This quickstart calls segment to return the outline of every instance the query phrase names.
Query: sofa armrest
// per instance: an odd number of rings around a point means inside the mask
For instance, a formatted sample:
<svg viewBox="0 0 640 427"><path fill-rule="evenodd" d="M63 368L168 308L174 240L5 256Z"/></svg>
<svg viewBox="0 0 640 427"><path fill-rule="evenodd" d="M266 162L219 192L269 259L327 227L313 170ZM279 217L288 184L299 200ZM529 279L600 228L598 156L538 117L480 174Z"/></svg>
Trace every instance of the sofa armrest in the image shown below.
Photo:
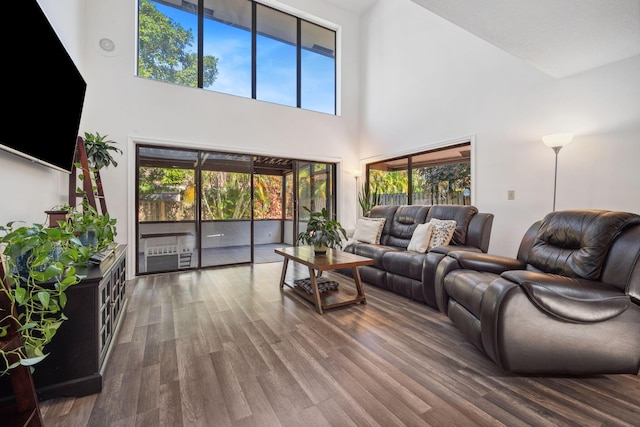
<svg viewBox="0 0 640 427"><path fill-rule="evenodd" d="M494 215L489 213L482 213L478 212L472 217L468 227L466 244L471 246L478 247L482 252L486 253L488 250L491 234Z"/></svg>
<svg viewBox="0 0 640 427"><path fill-rule="evenodd" d="M422 280L423 284L423 295L426 303L431 306L439 308L437 302L438 296L436 292L436 280L437 268L441 260L445 259L450 252L457 251L465 251L481 253L481 249L471 246L445 245L447 246L438 246L428 251L424 260L423 267L423 276Z"/></svg>
<svg viewBox="0 0 640 427"><path fill-rule="evenodd" d="M523 262L517 259L502 256L466 251L453 251L448 254L448 256L456 260L459 269L466 269L493 273L498 275L509 270L522 270L526 268L526 264Z"/></svg>
<svg viewBox="0 0 640 427"><path fill-rule="evenodd" d="M577 323L593 323L605 321L618 316L626 311L631 303L629 297L625 295L613 296L602 293L584 292L584 294L576 297L567 295L560 291L547 287L543 284L526 282L521 285L531 301L537 308L551 316L565 321Z"/></svg>
<svg viewBox="0 0 640 427"><path fill-rule="evenodd" d="M440 246L433 248L428 251L431 253L436 253L446 255L452 252L457 251L474 252L478 253L482 253L481 249L474 246L470 246L448 245Z"/></svg>

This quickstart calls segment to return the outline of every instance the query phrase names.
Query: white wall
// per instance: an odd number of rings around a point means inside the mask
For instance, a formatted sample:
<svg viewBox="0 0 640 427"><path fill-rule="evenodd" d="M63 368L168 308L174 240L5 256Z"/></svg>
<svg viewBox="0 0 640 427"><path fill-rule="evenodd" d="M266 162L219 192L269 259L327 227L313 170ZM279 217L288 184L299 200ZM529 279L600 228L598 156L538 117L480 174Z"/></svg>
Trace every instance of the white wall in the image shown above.
<svg viewBox="0 0 640 427"><path fill-rule="evenodd" d="M363 46L360 156L362 160L401 153L474 134L473 203L482 211L495 213L490 252L513 256L527 227L552 210L553 192L554 152L541 143L541 135L563 131L576 133L574 141L560 152L556 210L580 208L622 210L640 213L640 172L637 164L640 156L640 56L564 79L555 79L448 22L408 0L378 0L361 20ZM515 190L515 200L507 200L507 190Z"/></svg>

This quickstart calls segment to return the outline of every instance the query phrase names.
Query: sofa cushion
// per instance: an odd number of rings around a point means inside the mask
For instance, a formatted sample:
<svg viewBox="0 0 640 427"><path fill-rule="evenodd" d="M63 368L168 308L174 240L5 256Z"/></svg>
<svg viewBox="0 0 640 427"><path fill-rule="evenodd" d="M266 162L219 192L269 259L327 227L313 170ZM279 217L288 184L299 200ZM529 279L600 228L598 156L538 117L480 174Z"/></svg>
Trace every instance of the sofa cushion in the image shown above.
<svg viewBox="0 0 640 427"><path fill-rule="evenodd" d="M627 225L640 223L640 216L631 213L594 210L569 210L550 213L542 220L532 247L527 258L527 263L540 270L549 273L592 280L599 280L605 259L612 243Z"/></svg>
<svg viewBox="0 0 640 427"><path fill-rule="evenodd" d="M389 232L389 236L385 245L395 246L406 249L408 246L414 231L418 224L423 224L429 211L430 207L421 205L409 205L405 206L399 206L394 214Z"/></svg>
<svg viewBox="0 0 640 427"><path fill-rule="evenodd" d="M344 251L365 257L370 258L374 260L374 266L384 270L382 257L386 253L392 251L396 251L400 250L400 248L388 246L371 244L359 242L355 242L345 247Z"/></svg>
<svg viewBox="0 0 640 427"><path fill-rule="evenodd" d="M422 280L422 275L423 265L426 254L415 252L398 250L400 251L391 251L384 253L382 257L383 265L383 269L390 273L393 273L417 280Z"/></svg>
<svg viewBox="0 0 640 427"><path fill-rule="evenodd" d="M478 211L475 206L447 205L435 205L430 208L426 220L427 222L434 218L445 220L456 220L456 227L451 244L463 246L466 245L466 241L469 224L472 218Z"/></svg>
<svg viewBox="0 0 640 427"><path fill-rule="evenodd" d="M361 242L375 244L379 244L386 218L361 218L357 220L356 227L352 239Z"/></svg>
<svg viewBox="0 0 640 427"><path fill-rule="evenodd" d="M429 242L428 249L432 249L436 247L444 246L448 245L451 241L453 236L456 229L457 224L455 220L443 220L432 218L429 222L432 228L431 238Z"/></svg>
<svg viewBox="0 0 640 427"><path fill-rule="evenodd" d="M429 248L429 244L431 239L433 227L431 223L427 223L425 224L418 224L415 229L410 241L410 242L406 250L422 253L426 252Z"/></svg>
<svg viewBox="0 0 640 427"><path fill-rule="evenodd" d="M380 205L372 208L369 214L369 218L385 218L385 223L380 240L380 244L387 245L391 227L392 225L392 220L395 213L398 208L396 205L392 206L384 206Z"/></svg>

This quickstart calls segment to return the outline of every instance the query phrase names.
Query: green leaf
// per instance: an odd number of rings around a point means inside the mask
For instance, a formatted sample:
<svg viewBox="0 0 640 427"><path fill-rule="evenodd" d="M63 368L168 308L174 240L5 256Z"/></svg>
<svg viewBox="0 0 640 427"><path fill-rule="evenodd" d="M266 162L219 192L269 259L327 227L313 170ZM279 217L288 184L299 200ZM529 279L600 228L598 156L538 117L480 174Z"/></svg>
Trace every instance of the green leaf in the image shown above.
<svg viewBox="0 0 640 427"><path fill-rule="evenodd" d="M14 289L15 300L21 305L24 305L26 301L27 296L27 292L26 289L21 287L22 288L18 288Z"/></svg>
<svg viewBox="0 0 640 427"><path fill-rule="evenodd" d="M49 307L50 297L50 296L49 292L45 291L39 291L37 295L40 302L45 309Z"/></svg>
<svg viewBox="0 0 640 427"><path fill-rule="evenodd" d="M45 354L45 355L34 357L22 359L20 362L21 365L26 366L31 366L36 364L40 362L45 359L48 355L49 354Z"/></svg>
<svg viewBox="0 0 640 427"><path fill-rule="evenodd" d="M59 297L59 299L60 307L63 308L65 307L67 302L67 298L65 293L61 293Z"/></svg>

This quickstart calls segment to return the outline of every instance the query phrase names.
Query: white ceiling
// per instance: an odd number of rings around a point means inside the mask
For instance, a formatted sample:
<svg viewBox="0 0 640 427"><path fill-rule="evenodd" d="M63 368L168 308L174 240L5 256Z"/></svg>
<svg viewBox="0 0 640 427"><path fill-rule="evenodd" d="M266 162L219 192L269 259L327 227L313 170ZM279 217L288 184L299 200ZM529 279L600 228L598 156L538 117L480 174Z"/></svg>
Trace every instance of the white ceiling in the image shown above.
<svg viewBox="0 0 640 427"><path fill-rule="evenodd" d="M640 0L411 0L456 25L513 55L531 64L551 76L562 78L640 54ZM361 14L378 0L324 0Z"/></svg>

